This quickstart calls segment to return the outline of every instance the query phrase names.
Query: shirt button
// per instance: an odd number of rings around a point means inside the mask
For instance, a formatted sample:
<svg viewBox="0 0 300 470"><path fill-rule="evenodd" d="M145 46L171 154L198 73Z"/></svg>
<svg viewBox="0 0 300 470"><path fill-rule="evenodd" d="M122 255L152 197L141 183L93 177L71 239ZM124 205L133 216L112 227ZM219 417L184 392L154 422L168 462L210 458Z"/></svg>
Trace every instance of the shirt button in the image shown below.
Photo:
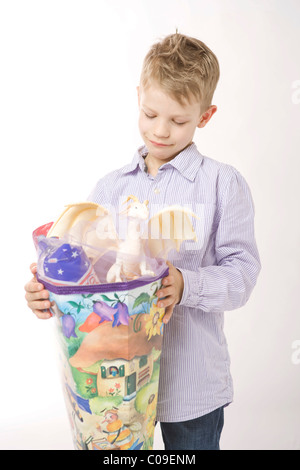
<svg viewBox="0 0 300 470"><path fill-rule="evenodd" d="M155 194L159 194L160 193L160 189L159 188L155 188L154 191Z"/></svg>

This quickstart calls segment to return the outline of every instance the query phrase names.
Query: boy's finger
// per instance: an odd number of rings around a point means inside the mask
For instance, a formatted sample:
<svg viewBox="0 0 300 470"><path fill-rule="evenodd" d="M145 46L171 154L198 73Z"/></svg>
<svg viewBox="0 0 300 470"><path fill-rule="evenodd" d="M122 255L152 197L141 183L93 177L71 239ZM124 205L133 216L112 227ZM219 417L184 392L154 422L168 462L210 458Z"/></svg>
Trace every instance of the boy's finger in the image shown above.
<svg viewBox="0 0 300 470"><path fill-rule="evenodd" d="M165 308L171 305L172 303L173 305L173 299L169 297L164 297L163 300L159 300L157 304L157 306L160 308L164 308L165 306Z"/></svg>
<svg viewBox="0 0 300 470"><path fill-rule="evenodd" d="M27 291L25 295L25 299L26 299L28 303L34 302L36 301L49 300L49 293L47 290L43 290L39 292L29 292Z"/></svg>
<svg viewBox="0 0 300 470"><path fill-rule="evenodd" d="M52 317L52 315L50 311L48 310L40 311L42 310L33 310L33 313L40 319L48 319Z"/></svg>
<svg viewBox="0 0 300 470"><path fill-rule="evenodd" d="M41 283L37 282L35 278L32 279L32 280L28 282L25 286L25 291L30 293L41 292L44 288L44 287Z"/></svg>
<svg viewBox="0 0 300 470"><path fill-rule="evenodd" d="M39 293L28 293L28 292L25 294L25 298L27 302L28 307L32 310L41 310L50 308L49 294L48 291L43 291L44 293L43 295L39 295Z"/></svg>
<svg viewBox="0 0 300 470"><path fill-rule="evenodd" d="M174 306L172 305L170 306L165 309L165 313L163 319L163 323L166 324L168 323L172 315Z"/></svg>
<svg viewBox="0 0 300 470"><path fill-rule="evenodd" d="M49 300L36 300L32 301L29 301L28 303L28 307L33 311L40 311L47 310L50 308L50 304Z"/></svg>
<svg viewBox="0 0 300 470"><path fill-rule="evenodd" d="M166 287L162 289L159 290L156 294L158 298L163 298L172 295L176 294L175 293L175 291L174 286L171 285L170 287Z"/></svg>
<svg viewBox="0 0 300 470"><path fill-rule="evenodd" d="M171 285L174 281L174 277L171 275L169 276L168 276L164 278L163 278L162 283L165 287L167 285Z"/></svg>

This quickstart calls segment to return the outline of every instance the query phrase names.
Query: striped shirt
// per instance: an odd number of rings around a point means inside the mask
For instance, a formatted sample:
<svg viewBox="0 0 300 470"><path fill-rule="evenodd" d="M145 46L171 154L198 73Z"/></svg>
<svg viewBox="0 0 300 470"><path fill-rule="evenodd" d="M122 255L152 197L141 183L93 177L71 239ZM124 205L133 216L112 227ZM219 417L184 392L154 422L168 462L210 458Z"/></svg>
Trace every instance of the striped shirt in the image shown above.
<svg viewBox="0 0 300 470"><path fill-rule="evenodd" d="M225 311L239 308L246 303L255 285L260 269L260 262L254 234L254 206L249 188L245 180L237 170L231 166L201 155L193 142L172 160L162 165L155 177L148 174L144 159L148 149L144 146L139 148L130 164L111 172L100 180L88 198L92 202L118 210L129 195L135 195L141 202L148 200L150 217L159 210L171 205L178 204L194 211L198 217L192 220L198 241L187 240L183 242L179 252L170 251L168 259L183 274L184 288L180 303L175 306L171 319L164 329L157 411L157 420L163 422L175 422L195 419L233 401L233 389L230 371L230 359L223 329Z"/></svg>

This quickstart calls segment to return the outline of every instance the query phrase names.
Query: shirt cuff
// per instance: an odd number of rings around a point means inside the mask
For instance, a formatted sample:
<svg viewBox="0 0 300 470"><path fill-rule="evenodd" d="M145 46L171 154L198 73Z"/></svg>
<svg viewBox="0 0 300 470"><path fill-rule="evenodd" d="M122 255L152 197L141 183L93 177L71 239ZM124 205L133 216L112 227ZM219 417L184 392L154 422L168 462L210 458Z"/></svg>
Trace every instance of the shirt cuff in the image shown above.
<svg viewBox="0 0 300 470"><path fill-rule="evenodd" d="M200 296L201 298L200 289L200 278L201 276L199 272L194 272L179 268L175 268L181 272L184 282L184 286L182 295L181 300L177 305L182 306L187 306L197 308L200 302Z"/></svg>

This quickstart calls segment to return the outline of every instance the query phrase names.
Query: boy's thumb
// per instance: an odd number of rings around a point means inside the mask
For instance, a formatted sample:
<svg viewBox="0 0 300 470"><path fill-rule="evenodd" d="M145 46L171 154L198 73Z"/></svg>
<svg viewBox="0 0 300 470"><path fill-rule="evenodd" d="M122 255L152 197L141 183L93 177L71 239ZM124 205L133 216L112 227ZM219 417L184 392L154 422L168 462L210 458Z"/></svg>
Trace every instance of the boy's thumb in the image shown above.
<svg viewBox="0 0 300 470"><path fill-rule="evenodd" d="M32 263L30 266L30 271L31 269L32 274L36 274L37 270L37 265L36 263Z"/></svg>

